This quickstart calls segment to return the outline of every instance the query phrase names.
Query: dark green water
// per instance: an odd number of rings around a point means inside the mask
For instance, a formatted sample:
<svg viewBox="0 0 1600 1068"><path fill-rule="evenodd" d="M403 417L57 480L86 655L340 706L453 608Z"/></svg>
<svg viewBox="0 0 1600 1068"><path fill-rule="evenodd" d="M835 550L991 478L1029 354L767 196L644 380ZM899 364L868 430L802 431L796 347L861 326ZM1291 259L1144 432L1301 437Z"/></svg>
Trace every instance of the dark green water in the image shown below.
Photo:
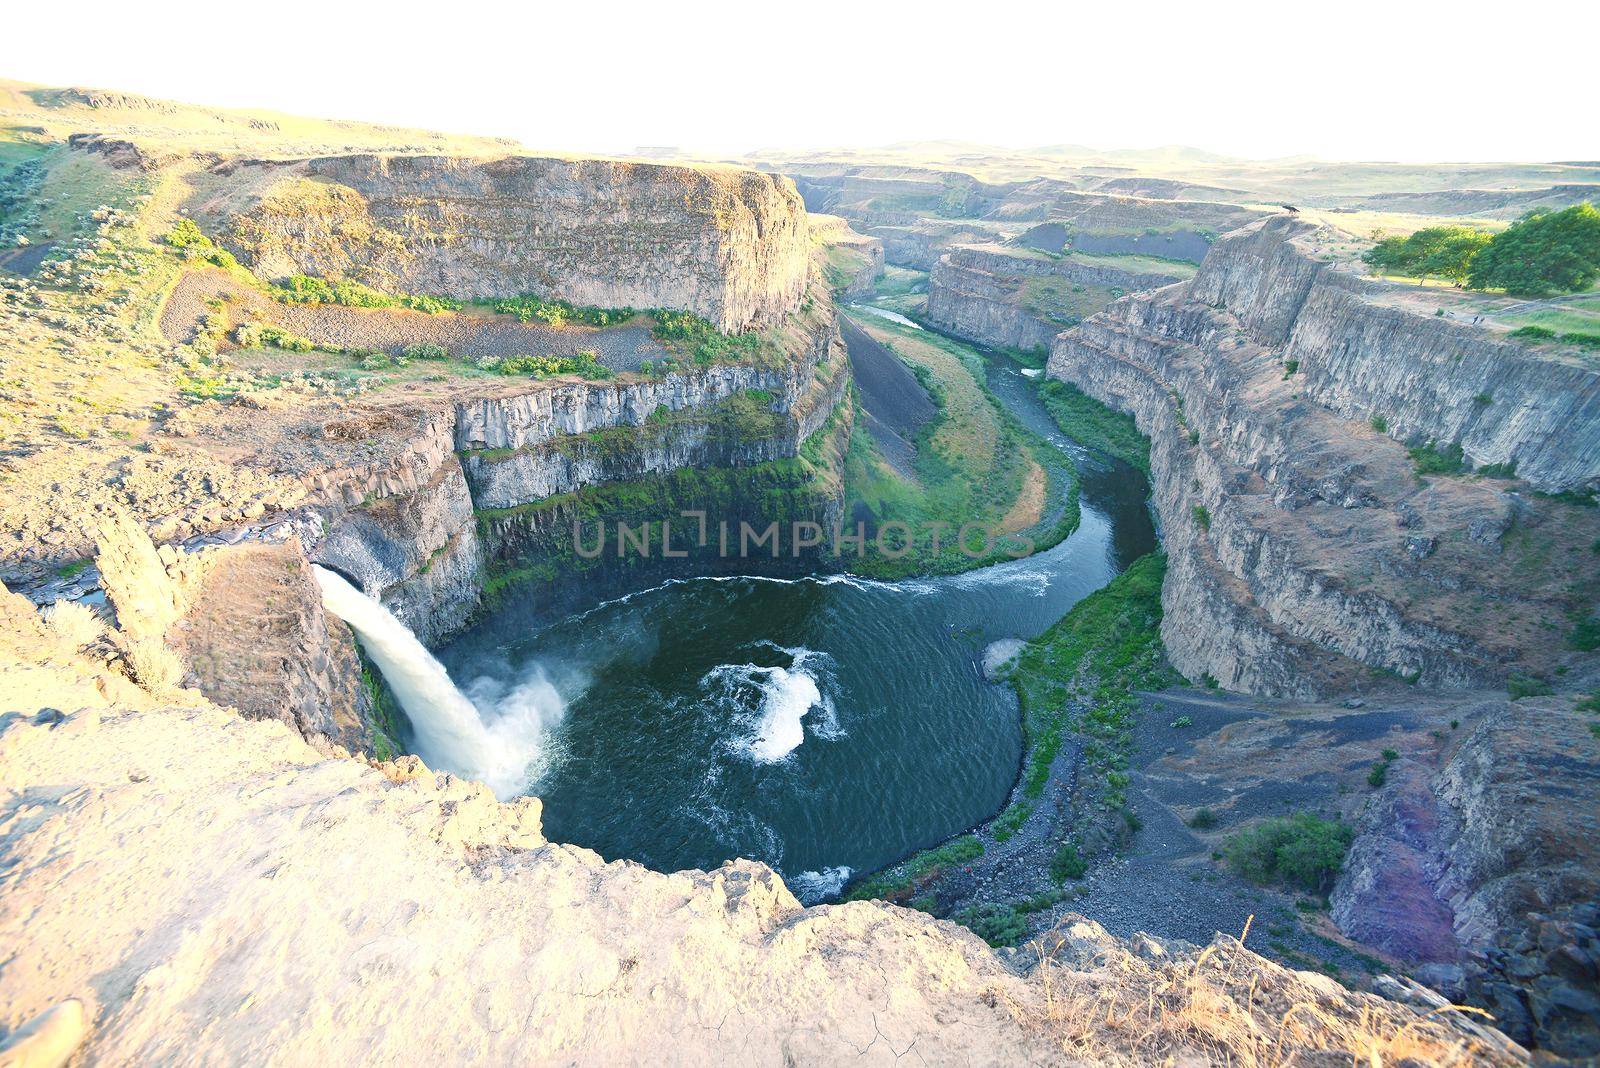
<svg viewBox="0 0 1600 1068"><path fill-rule="evenodd" d="M835 890L845 871L870 871L980 822L999 809L1018 772L1021 744L1018 710L1010 688L984 681L983 649L997 639L1033 637L1155 544L1139 473L1090 455L1060 435L1022 375L996 366L989 386L1028 426L1078 458L1082 488L1082 522L1075 535L1034 557L948 578L881 584L835 576L799 579L727 578L677 580L530 630L515 607L482 621L438 654L455 678L488 715L521 688L552 684L566 702L563 716L549 728L548 765L530 790L543 798L547 836L663 870L712 867L736 855L763 860L784 873L803 898Z"/></svg>

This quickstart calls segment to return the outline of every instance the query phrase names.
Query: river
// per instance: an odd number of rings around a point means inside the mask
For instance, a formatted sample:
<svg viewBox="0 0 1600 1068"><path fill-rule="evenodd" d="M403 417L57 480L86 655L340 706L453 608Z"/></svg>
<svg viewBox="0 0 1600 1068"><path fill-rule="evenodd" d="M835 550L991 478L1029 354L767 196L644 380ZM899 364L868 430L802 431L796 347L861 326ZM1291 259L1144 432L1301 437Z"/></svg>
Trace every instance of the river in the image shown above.
<svg viewBox="0 0 1600 1068"><path fill-rule="evenodd" d="M524 716L533 701L547 724L529 791L543 798L546 835L660 870L713 867L734 856L753 857L781 870L803 899L814 900L836 890L848 874L873 870L985 820L1001 806L1018 773L1022 745L1017 703L1009 687L986 681L981 666L984 648L1000 639L1034 637L1156 543L1139 472L1079 447L1058 431L1027 379L1002 358L989 360L988 387L1028 427L1075 457L1082 487L1080 527L1060 544L1027 558L951 577L880 584L837 575L795 579L724 577L672 581L530 629L522 613L489 614L438 652L439 658L486 717Z"/></svg>

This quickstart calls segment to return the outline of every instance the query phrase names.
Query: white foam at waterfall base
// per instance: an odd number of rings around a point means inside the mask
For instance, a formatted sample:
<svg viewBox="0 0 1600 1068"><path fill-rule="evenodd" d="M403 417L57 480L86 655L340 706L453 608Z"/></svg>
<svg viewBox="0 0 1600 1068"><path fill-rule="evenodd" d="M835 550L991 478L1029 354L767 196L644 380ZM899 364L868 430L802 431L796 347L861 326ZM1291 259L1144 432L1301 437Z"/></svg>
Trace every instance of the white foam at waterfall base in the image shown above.
<svg viewBox="0 0 1600 1068"><path fill-rule="evenodd" d="M852 868L842 865L817 871L804 871L786 880L790 888L803 905L812 905L839 894L853 872Z"/></svg>
<svg viewBox="0 0 1600 1068"><path fill-rule="evenodd" d="M834 738L840 734L832 699L823 693L815 672L823 655L812 650L781 648L793 658L789 667L769 667L750 664L720 665L707 674L701 685L736 705L736 715L750 726L747 734L734 744L742 753L757 763L774 763L784 759L805 740L804 720L808 713L817 708L817 733L823 737ZM746 694L760 694L754 708L750 708Z"/></svg>
<svg viewBox="0 0 1600 1068"><path fill-rule="evenodd" d="M325 608L349 624L397 698L412 726L417 754L429 767L485 783L502 800L523 793L544 765L546 734L564 713L565 704L554 686L536 669L514 685L479 680L473 687L478 704L457 689L444 668L405 625L379 603L330 570L313 566ZM483 708L492 709L493 716L485 718Z"/></svg>

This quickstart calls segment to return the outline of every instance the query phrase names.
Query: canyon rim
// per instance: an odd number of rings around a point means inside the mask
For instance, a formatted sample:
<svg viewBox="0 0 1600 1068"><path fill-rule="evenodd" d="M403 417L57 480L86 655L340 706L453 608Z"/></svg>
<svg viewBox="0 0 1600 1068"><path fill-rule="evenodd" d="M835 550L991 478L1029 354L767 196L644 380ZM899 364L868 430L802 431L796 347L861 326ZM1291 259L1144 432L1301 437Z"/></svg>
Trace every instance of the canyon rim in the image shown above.
<svg viewBox="0 0 1600 1068"><path fill-rule="evenodd" d="M1003 102L994 55L966 55L975 99L928 87L943 104L907 123L877 70L840 130L921 129L933 118L1032 123L1031 147L891 137L810 150L798 116L845 90L764 80L773 128L736 151L615 144L606 152L445 131L396 71L370 71L418 126L291 115L298 86L239 110L121 89L0 83L0 1064L560 1064L1590 1064L1600 1052L1600 164L1553 147L1530 162L1386 162L1080 145L1023 65ZM689 95L747 115L753 87L660 79L655 65L602 87L563 82L574 115L628 87L617 128L673 136ZM467 130L513 114L503 71L438 80ZM186 73L226 100L259 83L220 69ZM1180 121L1130 90L1126 121Z"/></svg>

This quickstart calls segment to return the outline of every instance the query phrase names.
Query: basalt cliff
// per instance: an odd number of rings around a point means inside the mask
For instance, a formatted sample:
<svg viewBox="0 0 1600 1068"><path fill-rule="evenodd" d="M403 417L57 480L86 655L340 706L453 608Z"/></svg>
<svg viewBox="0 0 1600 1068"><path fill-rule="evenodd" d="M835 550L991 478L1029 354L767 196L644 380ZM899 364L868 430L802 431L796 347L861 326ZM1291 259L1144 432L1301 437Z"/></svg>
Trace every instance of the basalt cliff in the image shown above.
<svg viewBox="0 0 1600 1068"><path fill-rule="evenodd" d="M1222 237L1190 282L1127 297L1054 340L1047 373L1132 416L1149 439L1153 497L1169 562L1163 593L1162 637L1171 662L1195 681L1241 693L1399 710L1425 742L1405 747L1396 732L1367 781L1377 794L1349 812L1359 832L1331 901L1341 931L1411 964L1447 994L1487 1007L1510 1033L1567 1054L1593 1053L1600 986L1596 965L1596 812L1600 769L1578 700L1600 684L1600 664L1581 636L1599 596L1592 559L1600 540L1600 517L1582 494L1600 485L1600 371L1577 355L1526 349L1504 335L1411 305L1397 289L1338 271L1319 254L1317 228L1280 216ZM1262 756L1270 766L1318 740L1338 762L1337 733L1317 731L1296 741L1278 736ZM1302 783L1334 809L1350 807L1323 787L1352 765L1335 763Z"/></svg>
<svg viewBox="0 0 1600 1068"><path fill-rule="evenodd" d="M468 298L532 293L600 307L671 308L695 312L729 332L776 323L800 301L810 266L810 242L803 205L791 182L742 170L510 156L496 161L445 157L363 155L316 158L294 162L240 161L224 163L198 180L197 215L215 221L223 242L261 276L275 279L296 273L353 278L384 289Z"/></svg>
<svg viewBox="0 0 1600 1068"><path fill-rule="evenodd" d="M1055 340L1047 372L1134 416L1151 441L1155 501L1171 563L1165 591L1163 638L1174 665L1193 679L1209 676L1232 690L1306 696L1336 692L1375 670L1444 690L1499 684L1514 672L1542 676L1558 668L1560 655L1544 624L1582 612L1584 590L1528 582L1524 553L1576 552L1587 512L1549 495L1600 484L1600 376L1591 366L1535 353L1466 325L1389 305L1381 288L1326 267L1306 244L1311 228L1280 217L1219 240L1192 282L1126 298ZM1411 449L1447 456L1459 447L1464 468L1513 473L1521 480L1420 475ZM1495 626L1484 627L1483 604L1496 604Z"/></svg>

